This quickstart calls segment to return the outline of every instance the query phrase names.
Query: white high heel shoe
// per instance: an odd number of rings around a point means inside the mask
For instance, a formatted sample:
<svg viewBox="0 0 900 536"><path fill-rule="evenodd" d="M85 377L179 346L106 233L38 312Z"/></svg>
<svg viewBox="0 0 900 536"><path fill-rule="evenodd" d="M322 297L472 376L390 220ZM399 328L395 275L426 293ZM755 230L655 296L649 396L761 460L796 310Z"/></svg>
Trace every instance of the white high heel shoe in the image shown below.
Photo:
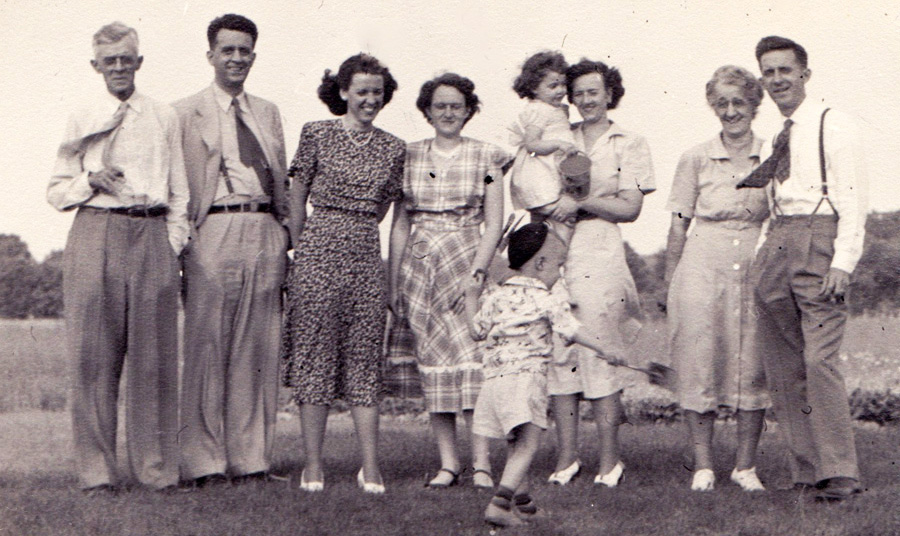
<svg viewBox="0 0 900 536"><path fill-rule="evenodd" d="M563 486L567 484L579 474L581 470L581 464L580 460L575 460L571 465L559 471L557 471L551 474L548 479L548 483Z"/></svg>
<svg viewBox="0 0 900 536"><path fill-rule="evenodd" d="M594 480L594 484L601 485L612 488L616 487L621 481L625 467L622 461L618 461L612 470L606 474L598 474Z"/></svg>
<svg viewBox="0 0 900 536"><path fill-rule="evenodd" d="M323 491L324 487L324 481L306 481L305 476L305 468L301 473L300 489L307 492L319 492Z"/></svg>
<svg viewBox="0 0 900 536"><path fill-rule="evenodd" d="M374 483L365 481L363 472L365 471L361 468L357 475L357 481L358 487L366 493L375 494L380 495L385 493L385 486L382 484Z"/></svg>
<svg viewBox="0 0 900 536"><path fill-rule="evenodd" d="M714 490L715 480L715 473L710 469L700 469L694 472L691 487L692 491L706 492Z"/></svg>
<svg viewBox="0 0 900 536"><path fill-rule="evenodd" d="M759 479L756 473L756 467L755 467L739 471L736 467L731 474L730 479L741 487L745 491L751 492L756 491L765 491L765 488Z"/></svg>

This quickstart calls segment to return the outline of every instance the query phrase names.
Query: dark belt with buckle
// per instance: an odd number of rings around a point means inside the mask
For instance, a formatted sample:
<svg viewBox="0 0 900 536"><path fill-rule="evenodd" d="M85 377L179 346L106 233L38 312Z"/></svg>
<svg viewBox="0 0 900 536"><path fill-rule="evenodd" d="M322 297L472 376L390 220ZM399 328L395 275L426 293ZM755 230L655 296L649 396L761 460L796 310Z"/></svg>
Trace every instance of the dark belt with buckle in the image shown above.
<svg viewBox="0 0 900 536"><path fill-rule="evenodd" d="M267 203L247 202L249 203L244 203L225 205L211 205L207 214L232 213L257 213L259 212L266 213L270 212L271 204Z"/></svg>
<svg viewBox="0 0 900 536"><path fill-rule="evenodd" d="M166 216L170 210L165 206L152 206L138 205L129 207L100 207L86 206L82 208L89 210L133 217L140 217L153 218Z"/></svg>

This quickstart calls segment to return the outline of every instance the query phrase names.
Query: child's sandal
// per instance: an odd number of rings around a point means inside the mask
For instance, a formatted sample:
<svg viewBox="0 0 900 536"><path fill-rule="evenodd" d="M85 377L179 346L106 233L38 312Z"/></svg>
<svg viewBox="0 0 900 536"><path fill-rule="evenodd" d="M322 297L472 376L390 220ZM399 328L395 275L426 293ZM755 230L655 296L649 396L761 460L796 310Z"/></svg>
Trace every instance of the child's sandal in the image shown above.
<svg viewBox="0 0 900 536"><path fill-rule="evenodd" d="M457 472L447 468L441 468L438 473L435 477L425 484L425 487L432 489L445 489L454 486L458 484L459 474ZM450 474L452 478L448 483L441 482L434 482L442 472Z"/></svg>

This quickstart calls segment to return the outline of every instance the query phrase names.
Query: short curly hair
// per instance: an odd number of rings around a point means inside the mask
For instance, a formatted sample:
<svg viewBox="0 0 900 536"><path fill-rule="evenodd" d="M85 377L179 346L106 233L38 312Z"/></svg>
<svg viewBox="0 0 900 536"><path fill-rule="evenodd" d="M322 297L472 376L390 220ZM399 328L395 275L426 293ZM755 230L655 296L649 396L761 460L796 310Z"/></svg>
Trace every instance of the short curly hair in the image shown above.
<svg viewBox="0 0 900 536"><path fill-rule="evenodd" d="M219 31L225 29L246 33L250 35L252 39L252 43L254 48L258 37L258 31L256 25L248 18L237 14L229 13L216 18L209 23L207 30L207 37L210 49L212 51L215 47L216 41Z"/></svg>
<svg viewBox="0 0 900 536"><path fill-rule="evenodd" d="M340 95L341 90L347 91L355 74L359 73L383 76L384 86L383 106L387 105L391 100L394 92L399 86L386 66L382 65L375 57L364 53L360 53L346 59L341 65L336 75L332 74L330 70L326 69L317 92L319 99L328 106L329 110L335 115L341 116L347 114L347 102L342 99Z"/></svg>
<svg viewBox="0 0 900 536"><path fill-rule="evenodd" d="M717 85L730 85L740 88L744 97L753 106L753 115L755 116L757 109L763 98L763 87L757 78L748 70L738 66L731 65L727 65L718 68L706 85L706 97L709 105L714 108L717 95Z"/></svg>
<svg viewBox="0 0 900 536"><path fill-rule="evenodd" d="M573 104L573 89L575 81L582 76L593 73L597 73L601 75L605 89L609 97L609 103L606 109L615 109L625 92L620 72L614 67L609 67L605 63L582 58L578 63L570 66L566 72L567 94L569 102Z"/></svg>
<svg viewBox="0 0 900 536"><path fill-rule="evenodd" d="M475 114L480 111L480 101L478 97L475 93L475 85L470 79L455 73L446 73L424 83L421 88L416 102L416 106L423 114L430 123L431 121L427 113L427 109L431 106L434 94L438 87L443 86L451 87L456 89L464 96L466 109L468 113L466 118L463 124L467 123Z"/></svg>
<svg viewBox="0 0 900 536"><path fill-rule="evenodd" d="M533 99L535 98L535 91L547 73L551 72L565 74L568 67L568 65L563 55L557 52L547 51L543 51L535 54L528 58L522 66L521 74L514 80L513 88L519 97Z"/></svg>

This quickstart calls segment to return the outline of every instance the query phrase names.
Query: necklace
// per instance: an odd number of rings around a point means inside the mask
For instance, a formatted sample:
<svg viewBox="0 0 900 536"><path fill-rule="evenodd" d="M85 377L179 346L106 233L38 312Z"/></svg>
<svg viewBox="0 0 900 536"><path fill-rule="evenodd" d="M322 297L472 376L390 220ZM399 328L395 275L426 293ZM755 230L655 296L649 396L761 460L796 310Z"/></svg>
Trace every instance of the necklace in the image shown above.
<svg viewBox="0 0 900 536"><path fill-rule="evenodd" d="M362 147L367 145L371 141L374 132L374 128L369 129L362 141L357 141L353 136L350 129L348 128L343 120L341 120L342 127L347 136L347 137L352 144L358 147Z"/></svg>

